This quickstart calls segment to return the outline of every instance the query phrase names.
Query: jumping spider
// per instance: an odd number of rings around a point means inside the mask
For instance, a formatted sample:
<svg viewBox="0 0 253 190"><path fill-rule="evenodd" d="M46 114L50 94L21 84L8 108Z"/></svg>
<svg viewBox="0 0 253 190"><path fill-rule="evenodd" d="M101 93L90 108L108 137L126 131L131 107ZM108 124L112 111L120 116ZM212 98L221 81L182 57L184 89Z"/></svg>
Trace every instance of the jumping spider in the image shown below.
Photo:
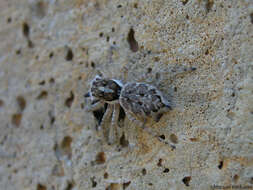
<svg viewBox="0 0 253 190"><path fill-rule="evenodd" d="M162 114L172 109L169 102L165 99L160 91L155 87L145 83L130 83L122 84L119 80L103 78L97 75L91 82L90 92L86 94L85 97L91 97L92 101L90 105L86 107L86 111L95 111L107 104L107 108L103 116L101 123L99 127L105 130L105 123L112 115L111 124L109 128L108 143L112 144L116 141L115 136L120 111L120 107L122 107L128 117L132 121L142 121L142 128L148 118L153 118L156 122L161 118Z"/></svg>

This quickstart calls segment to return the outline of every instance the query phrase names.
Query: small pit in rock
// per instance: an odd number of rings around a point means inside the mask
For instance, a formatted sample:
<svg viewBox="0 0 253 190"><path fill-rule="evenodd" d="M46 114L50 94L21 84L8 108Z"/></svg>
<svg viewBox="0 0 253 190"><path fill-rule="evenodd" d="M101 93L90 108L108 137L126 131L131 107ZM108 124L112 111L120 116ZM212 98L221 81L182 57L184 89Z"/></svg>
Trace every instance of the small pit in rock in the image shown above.
<svg viewBox="0 0 253 190"><path fill-rule="evenodd" d="M12 124L16 126L17 127L19 127L21 123L22 118L22 114L18 113L14 114L12 116Z"/></svg>
<svg viewBox="0 0 253 190"><path fill-rule="evenodd" d="M37 97L38 100L45 99L47 98L48 94L48 92L46 91L41 91L41 92Z"/></svg>
<svg viewBox="0 0 253 190"><path fill-rule="evenodd" d="M71 48L68 48L67 53L65 57L66 61L72 61L72 60L74 56L74 55Z"/></svg>
<svg viewBox="0 0 253 190"><path fill-rule="evenodd" d="M66 99L65 103L65 107L66 105L69 109L71 107L74 99L74 95L72 91L70 93L70 97Z"/></svg>
<svg viewBox="0 0 253 190"><path fill-rule="evenodd" d="M137 52L139 48L138 46L138 42L136 41L134 36L135 32L133 29L134 28L131 28L128 33L127 41L128 41L130 48L132 52Z"/></svg>
<svg viewBox="0 0 253 190"><path fill-rule="evenodd" d="M41 184L37 184L37 190L47 190L46 186L45 186Z"/></svg>
<svg viewBox="0 0 253 190"><path fill-rule="evenodd" d="M182 181L186 186L190 186L189 185L191 178L191 176L187 176L183 178Z"/></svg>
<svg viewBox="0 0 253 190"><path fill-rule="evenodd" d="M96 163L99 164L104 164L106 161L106 156L104 152L99 152L96 156Z"/></svg>
<svg viewBox="0 0 253 190"><path fill-rule="evenodd" d="M26 105L26 101L23 96L18 96L16 99L17 102L20 110L21 112L25 109Z"/></svg>

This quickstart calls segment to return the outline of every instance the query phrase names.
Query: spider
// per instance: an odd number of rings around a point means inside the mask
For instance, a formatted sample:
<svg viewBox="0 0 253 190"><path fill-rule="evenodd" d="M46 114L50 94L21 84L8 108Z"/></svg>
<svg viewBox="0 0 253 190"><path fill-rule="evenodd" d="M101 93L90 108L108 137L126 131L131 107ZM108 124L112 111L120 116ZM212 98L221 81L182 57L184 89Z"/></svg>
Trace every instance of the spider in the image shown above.
<svg viewBox="0 0 253 190"><path fill-rule="evenodd" d="M120 80L104 78L97 75L91 82L91 86L89 92L84 97L91 97L91 105L86 106L86 111L93 112L101 108L105 107L105 104L107 104L107 108L104 114L101 122L99 128L105 129L105 124L107 120L111 119L111 124L109 128L109 133L107 139L109 144L115 143L117 123L119 118L120 110L122 108L130 120L136 122L142 122L142 126L143 128L148 118L152 118L158 122L162 115L164 113L172 109L168 100L166 100L160 91L155 87L151 85L144 83L135 83L135 82L123 84Z"/></svg>

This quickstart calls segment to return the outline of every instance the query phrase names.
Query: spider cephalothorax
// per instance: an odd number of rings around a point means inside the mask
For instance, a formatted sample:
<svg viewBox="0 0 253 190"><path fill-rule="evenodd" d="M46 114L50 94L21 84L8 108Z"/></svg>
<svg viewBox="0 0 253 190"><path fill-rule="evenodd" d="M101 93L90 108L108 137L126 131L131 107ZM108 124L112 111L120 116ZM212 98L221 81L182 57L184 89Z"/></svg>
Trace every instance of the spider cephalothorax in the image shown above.
<svg viewBox="0 0 253 190"><path fill-rule="evenodd" d="M120 107L122 107L129 119L142 121L144 125L147 119L151 117L157 121L161 118L162 113L166 112L171 108L169 102L165 99L160 91L155 87L151 85L144 83L126 83L124 86L120 81L113 79L106 79L99 76L96 76L91 83L90 91L86 97L90 96L93 100L92 104L85 109L88 111L94 111L102 107L106 103L108 104L107 108L103 116L100 126L104 131L105 136L108 133L105 127L105 122L112 116L112 123L109 128L109 132L108 139L109 143L114 143L116 134L117 123L119 116L120 111Z"/></svg>
<svg viewBox="0 0 253 190"><path fill-rule="evenodd" d="M94 97L108 102L118 100L120 95L120 92L122 87L120 83L114 80L109 79L105 79L98 76L96 76L96 77L92 82L90 91L92 96Z"/></svg>

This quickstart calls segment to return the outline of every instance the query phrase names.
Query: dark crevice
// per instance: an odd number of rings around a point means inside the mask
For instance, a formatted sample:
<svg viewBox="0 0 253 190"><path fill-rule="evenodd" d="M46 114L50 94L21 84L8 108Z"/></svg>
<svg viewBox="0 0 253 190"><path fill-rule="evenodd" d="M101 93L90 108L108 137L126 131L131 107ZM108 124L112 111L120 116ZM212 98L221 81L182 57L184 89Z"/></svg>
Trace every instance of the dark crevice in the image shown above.
<svg viewBox="0 0 253 190"><path fill-rule="evenodd" d="M138 46L138 42L136 41L134 36L135 32L132 27L129 31L128 35L127 40L129 44L131 51L136 52L138 51L139 47Z"/></svg>
<svg viewBox="0 0 253 190"><path fill-rule="evenodd" d="M65 57L66 61L72 61L72 60L74 56L73 52L72 52L71 48L68 48L67 53Z"/></svg>
<svg viewBox="0 0 253 190"><path fill-rule="evenodd" d="M128 140L125 138L125 135L124 132L120 138L120 145L123 147L127 147L129 144Z"/></svg>
<svg viewBox="0 0 253 190"><path fill-rule="evenodd" d="M74 99L74 95L72 91L70 93L70 97L66 99L65 104L69 109L72 105Z"/></svg>
<svg viewBox="0 0 253 190"><path fill-rule="evenodd" d="M182 180L183 182L186 186L190 186L189 185L191 179L191 176L186 176L188 177L184 177Z"/></svg>

